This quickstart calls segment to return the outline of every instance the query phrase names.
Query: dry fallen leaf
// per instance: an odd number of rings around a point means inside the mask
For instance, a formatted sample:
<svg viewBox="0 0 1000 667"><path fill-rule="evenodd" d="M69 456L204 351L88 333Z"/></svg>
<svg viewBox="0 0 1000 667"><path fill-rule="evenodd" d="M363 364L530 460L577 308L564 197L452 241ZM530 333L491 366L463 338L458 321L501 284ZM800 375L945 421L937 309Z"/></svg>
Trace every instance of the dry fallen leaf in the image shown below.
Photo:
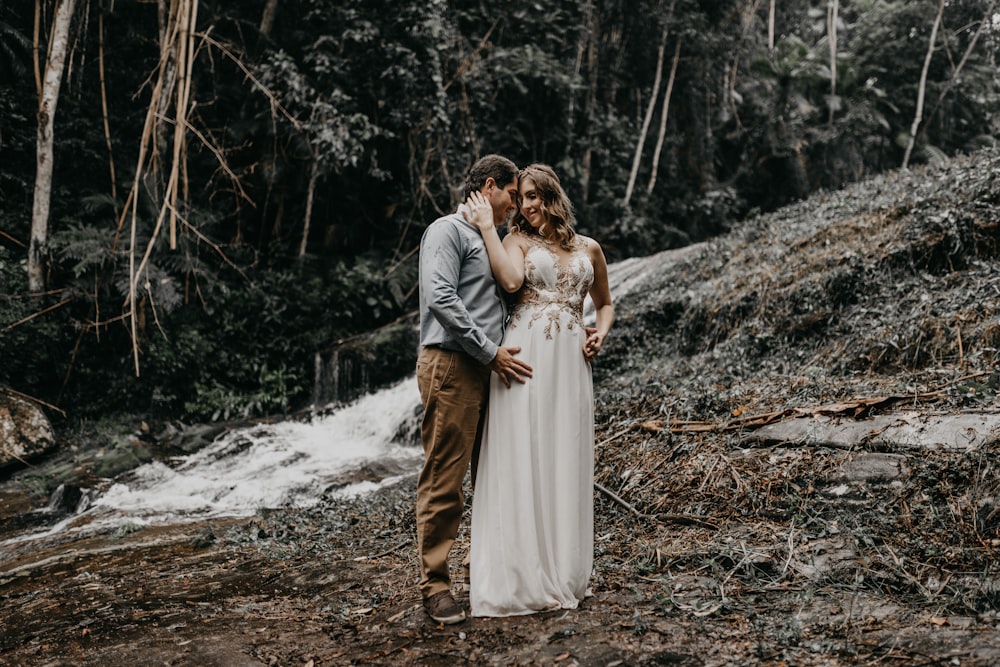
<svg viewBox="0 0 1000 667"><path fill-rule="evenodd" d="M388 623L394 623L398 621L404 617L409 609L405 609L391 616L387 620Z"/></svg>

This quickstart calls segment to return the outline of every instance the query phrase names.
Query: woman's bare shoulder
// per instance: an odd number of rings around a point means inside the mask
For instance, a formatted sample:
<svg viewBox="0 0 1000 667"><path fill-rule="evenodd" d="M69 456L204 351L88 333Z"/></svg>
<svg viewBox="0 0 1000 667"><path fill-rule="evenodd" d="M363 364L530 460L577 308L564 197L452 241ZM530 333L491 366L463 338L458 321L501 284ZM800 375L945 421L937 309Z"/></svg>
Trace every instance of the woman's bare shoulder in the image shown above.
<svg viewBox="0 0 1000 667"><path fill-rule="evenodd" d="M525 232L518 230L507 234L504 239L505 243L515 244L522 248L525 248L529 242L529 237Z"/></svg>
<svg viewBox="0 0 1000 667"><path fill-rule="evenodd" d="M601 252L601 246L595 239L578 233L576 236L576 242L580 248L581 248L592 254L596 252Z"/></svg>

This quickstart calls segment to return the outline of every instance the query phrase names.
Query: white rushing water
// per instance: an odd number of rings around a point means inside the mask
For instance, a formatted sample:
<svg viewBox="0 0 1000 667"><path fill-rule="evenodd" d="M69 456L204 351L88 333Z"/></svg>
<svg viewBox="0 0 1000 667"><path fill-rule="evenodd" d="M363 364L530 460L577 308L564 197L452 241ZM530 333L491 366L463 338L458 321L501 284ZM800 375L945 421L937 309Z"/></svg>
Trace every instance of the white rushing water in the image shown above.
<svg viewBox="0 0 1000 667"><path fill-rule="evenodd" d="M124 527L188 522L208 518L248 516L264 508L308 507L315 504L324 496L346 496L363 494L418 472L423 451L412 435L418 426L419 394L414 376L311 420L259 425L231 431L195 453L168 461L148 463L118 478L99 496L81 504L77 512L53 525L0 542L0 562L8 549L51 537L109 532ZM381 479L350 482L357 471L375 462Z"/></svg>
<svg viewBox="0 0 1000 667"><path fill-rule="evenodd" d="M110 487L93 505L95 510L110 509L140 517L177 513L192 518L247 515L263 508L304 507L315 504L332 483L374 459L386 468L416 472L423 452L411 442L399 443L396 435L418 416L419 394L413 377L308 422L287 421L232 431L200 451L167 464L156 462L144 465ZM374 489L378 484L368 481L339 487L335 493L353 495Z"/></svg>

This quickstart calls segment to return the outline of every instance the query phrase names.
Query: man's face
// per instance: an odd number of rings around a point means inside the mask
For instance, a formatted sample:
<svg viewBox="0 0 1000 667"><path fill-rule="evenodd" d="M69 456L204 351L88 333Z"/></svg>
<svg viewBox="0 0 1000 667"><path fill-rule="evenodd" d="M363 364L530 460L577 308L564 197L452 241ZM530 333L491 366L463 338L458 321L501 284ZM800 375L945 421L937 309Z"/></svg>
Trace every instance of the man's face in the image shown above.
<svg viewBox="0 0 1000 667"><path fill-rule="evenodd" d="M487 198L492 206L495 226L500 226L507 222L516 209L516 205L518 194L518 181L516 177L509 183L499 187L493 178L488 178L482 192Z"/></svg>

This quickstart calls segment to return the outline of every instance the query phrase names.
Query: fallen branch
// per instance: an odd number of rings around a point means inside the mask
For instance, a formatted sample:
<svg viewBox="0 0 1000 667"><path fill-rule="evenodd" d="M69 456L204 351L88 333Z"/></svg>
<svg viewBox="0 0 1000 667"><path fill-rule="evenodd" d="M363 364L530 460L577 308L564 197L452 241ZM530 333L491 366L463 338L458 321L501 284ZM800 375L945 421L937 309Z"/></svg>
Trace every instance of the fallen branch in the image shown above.
<svg viewBox="0 0 1000 667"><path fill-rule="evenodd" d="M614 501L621 505L632 513L641 518L650 518L649 515L644 514L637 509L632 505L610 490L599 483L595 481L594 483L594 487Z"/></svg>
<svg viewBox="0 0 1000 667"><path fill-rule="evenodd" d="M55 310L72 302L72 299L63 299L65 300L36 312L20 320L9 325L5 329L5 331L9 331L37 317Z"/></svg>
<svg viewBox="0 0 1000 667"><path fill-rule="evenodd" d="M58 412L65 417L66 414L63 410L53 405L34 397L12 389L8 387L0 387L1 390L9 394L35 403L42 406Z"/></svg>
<svg viewBox="0 0 1000 667"><path fill-rule="evenodd" d="M2 230L0 230L0 238L4 238L16 244L22 248L26 248L27 246L26 244L13 236Z"/></svg>
<svg viewBox="0 0 1000 667"><path fill-rule="evenodd" d="M610 443L627 434L633 430L636 425L632 424L611 436L597 443L596 447L601 447Z"/></svg>
<svg viewBox="0 0 1000 667"><path fill-rule="evenodd" d="M935 390L909 395L892 395L858 399L809 407L794 408L736 418L724 422L700 420L687 420L671 419L667 421L655 419L640 422L636 424L645 430L653 432L668 430L672 433L694 433L721 432L756 428L774 423L788 418L822 415L826 416L847 415L856 418L863 413L874 408L887 406L894 402L938 398L944 395L944 388L962 381L991 374L989 370L956 379Z"/></svg>

